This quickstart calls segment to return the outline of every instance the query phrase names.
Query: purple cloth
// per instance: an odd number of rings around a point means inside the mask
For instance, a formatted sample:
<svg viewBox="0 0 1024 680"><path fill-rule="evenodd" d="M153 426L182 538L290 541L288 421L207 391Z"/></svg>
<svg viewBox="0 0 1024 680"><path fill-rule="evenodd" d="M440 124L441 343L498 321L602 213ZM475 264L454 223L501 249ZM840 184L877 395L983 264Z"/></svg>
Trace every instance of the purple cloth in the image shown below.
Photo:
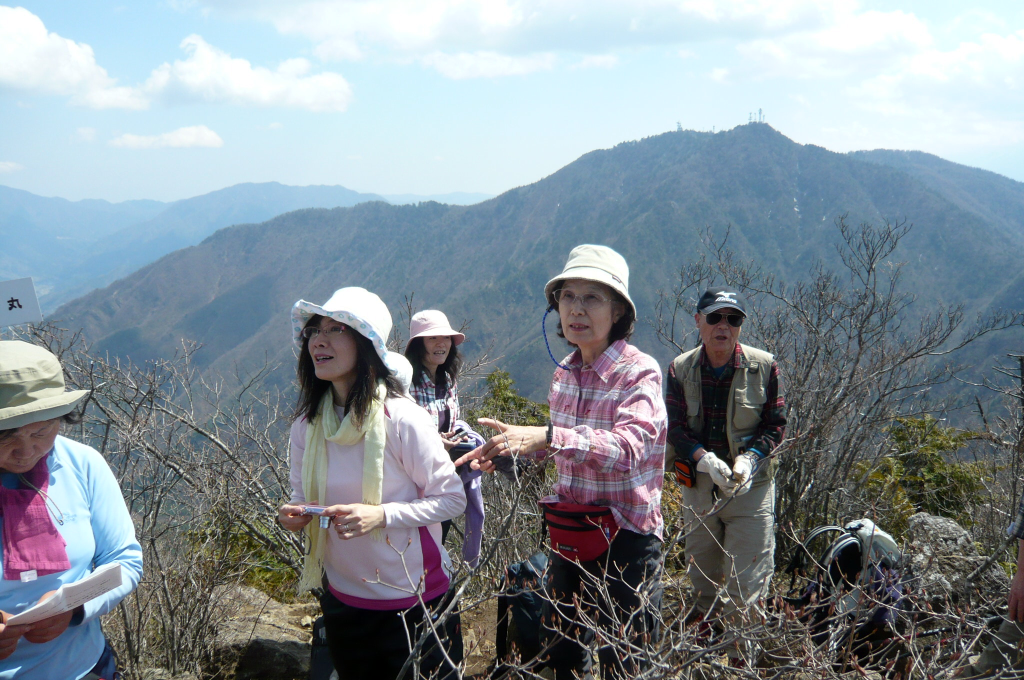
<svg viewBox="0 0 1024 680"><path fill-rule="evenodd" d="M477 470L472 470L469 465L464 465L459 468L459 474L462 481L467 499L467 505L465 513L465 532L462 551L463 559L474 569L477 565L481 550L485 515L481 484L483 471ZM483 446L485 439L464 421L456 420L454 429L462 428L467 432L466 440L470 442L476 447Z"/></svg>
<svg viewBox="0 0 1024 680"><path fill-rule="evenodd" d="M46 493L49 483L49 471L45 455L23 478L35 488L10 489L0 485L0 512L3 516L3 579L8 580L19 580L22 572L35 570L39 576L57 573L71 569L65 542L55 526L46 506Z"/></svg>

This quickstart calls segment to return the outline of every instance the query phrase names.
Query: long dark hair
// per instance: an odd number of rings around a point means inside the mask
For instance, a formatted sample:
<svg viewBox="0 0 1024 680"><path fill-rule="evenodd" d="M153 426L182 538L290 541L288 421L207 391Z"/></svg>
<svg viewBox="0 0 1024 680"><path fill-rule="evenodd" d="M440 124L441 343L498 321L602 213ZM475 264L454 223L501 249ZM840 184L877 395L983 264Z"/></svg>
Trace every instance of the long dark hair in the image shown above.
<svg viewBox="0 0 1024 680"><path fill-rule="evenodd" d="M356 379L348 395L344 408L353 414L354 424L360 428L376 396L376 386L380 380L386 385L388 398L401 396L403 392L398 379L386 367L370 340L346 325L346 332L352 333L355 340L357 352L356 365ZM299 396L294 418L304 417L311 423L317 414L323 396L332 385L330 381L322 380L316 377L314 363L308 349L309 339L303 338L302 349L298 358L297 375L299 386ZM323 316L314 314L304 327L318 326Z"/></svg>
<svg viewBox="0 0 1024 680"><path fill-rule="evenodd" d="M439 386L454 385L462 365L462 361L453 337L451 347L445 361L437 368L435 384ZM423 337L417 337L410 341L404 355L409 359L413 369L413 384L418 387L422 385L426 372L423 359L425 355L425 346Z"/></svg>
<svg viewBox="0 0 1024 680"><path fill-rule="evenodd" d="M625 311L622 317L612 325L608 337L610 345L620 339L628 341L634 333L636 317L632 306L627 302L623 296L606 284L602 284L611 294L612 301L623 305ZM565 339L559 315L559 321L557 327L557 336ZM552 293L552 298L557 299L561 288L560 284ZM549 307L558 313L558 304L554 303ZM572 342L568 342L570 346L575 346Z"/></svg>

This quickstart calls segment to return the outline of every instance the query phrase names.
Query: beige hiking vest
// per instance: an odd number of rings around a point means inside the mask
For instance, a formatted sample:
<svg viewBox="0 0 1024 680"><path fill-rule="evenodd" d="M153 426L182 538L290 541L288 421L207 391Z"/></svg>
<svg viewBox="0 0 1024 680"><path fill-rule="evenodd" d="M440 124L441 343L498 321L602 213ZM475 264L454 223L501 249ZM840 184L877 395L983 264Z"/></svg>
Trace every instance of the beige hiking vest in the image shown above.
<svg viewBox="0 0 1024 680"><path fill-rule="evenodd" d="M734 371L727 407L726 431L729 447L727 462L731 465L745 444L754 436L761 421L762 410L767 400L767 392L774 356L767 352L741 344L743 356L741 365ZM683 391L687 406L686 423L694 433L702 433L703 426L701 372L702 346L676 357L672 364L676 379ZM773 479L778 466L777 459L771 458L760 466L757 481ZM725 452L714 452L720 456Z"/></svg>

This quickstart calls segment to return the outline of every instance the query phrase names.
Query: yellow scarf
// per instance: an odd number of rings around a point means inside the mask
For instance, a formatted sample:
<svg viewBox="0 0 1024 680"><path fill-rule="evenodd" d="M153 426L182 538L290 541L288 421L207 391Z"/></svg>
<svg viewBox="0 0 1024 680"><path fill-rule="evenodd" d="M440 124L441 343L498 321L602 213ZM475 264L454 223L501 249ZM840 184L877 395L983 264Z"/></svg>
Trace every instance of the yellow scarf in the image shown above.
<svg viewBox="0 0 1024 680"><path fill-rule="evenodd" d="M360 429L355 426L350 411L340 423L334 409L333 390L328 389L321 401L316 417L307 425L305 450L303 458L302 479L304 497L325 504L328 463L326 441L345 446L354 445L365 437L362 488L362 504L380 505L382 501L384 449L386 438L384 404L387 393L385 385L381 382ZM316 519L304 527L309 540L309 551L306 556L299 584L300 592L321 586L324 554L328 539L327 529L321 529ZM376 528L370 535L375 540L384 540L383 532Z"/></svg>

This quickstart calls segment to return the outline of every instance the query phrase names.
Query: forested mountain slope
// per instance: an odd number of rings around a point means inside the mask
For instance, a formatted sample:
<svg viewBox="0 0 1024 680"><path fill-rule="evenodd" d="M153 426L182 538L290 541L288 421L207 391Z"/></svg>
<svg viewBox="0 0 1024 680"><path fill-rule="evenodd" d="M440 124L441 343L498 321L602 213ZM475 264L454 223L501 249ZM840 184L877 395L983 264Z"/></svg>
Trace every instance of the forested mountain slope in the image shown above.
<svg viewBox="0 0 1024 680"><path fill-rule="evenodd" d="M363 201L382 200L378 195L359 193L340 186L317 186L297 187L272 182L257 184L240 184L199 196L169 203L153 201L128 201L114 204L100 200L68 201L64 199L36 196L31 193L0 186L0 236L8 246L0 252L0 280L29 276L34 278L45 311L124 276L170 252L198 243L219 229L233 224L264 221L280 214L301 208L351 206Z"/></svg>
<svg viewBox="0 0 1024 680"><path fill-rule="evenodd" d="M584 242L603 243L620 250L631 266L630 288L641 317L635 344L666 362L670 353L658 345L648 324L660 289L670 289L679 267L700 254L699 234L707 227L720 234L729 227L731 247L787 280L801 278L817 262L836 263L836 217L847 214L849 223L909 220L914 226L896 256L907 261L905 283L920 296L919 306L968 300L976 310L991 304L1007 285L1007 271L1018 276L1024 247L1024 231L1014 227L1014 205L1024 184L947 163L972 181L960 181L941 172L879 161L880 154L837 154L816 146L796 144L765 124L751 124L720 133L673 132L589 153L549 177L473 206L449 206L433 203L404 206L375 202L331 210L299 210L265 222L222 229L197 245L174 252L124 279L61 307L52 317L71 328L83 328L97 349L144 360L172 354L183 337L202 341L201 367L225 374L269 360L278 366L275 380L286 385L294 371L288 320L289 306L298 298L321 302L340 286L361 285L379 293L397 317L404 295L415 293L415 308L437 307L455 320L472 319L466 350L471 353L491 345L527 395L542 399L552 370L540 333L543 284L560 269L571 247ZM564 354L566 345L552 335L556 356Z"/></svg>

